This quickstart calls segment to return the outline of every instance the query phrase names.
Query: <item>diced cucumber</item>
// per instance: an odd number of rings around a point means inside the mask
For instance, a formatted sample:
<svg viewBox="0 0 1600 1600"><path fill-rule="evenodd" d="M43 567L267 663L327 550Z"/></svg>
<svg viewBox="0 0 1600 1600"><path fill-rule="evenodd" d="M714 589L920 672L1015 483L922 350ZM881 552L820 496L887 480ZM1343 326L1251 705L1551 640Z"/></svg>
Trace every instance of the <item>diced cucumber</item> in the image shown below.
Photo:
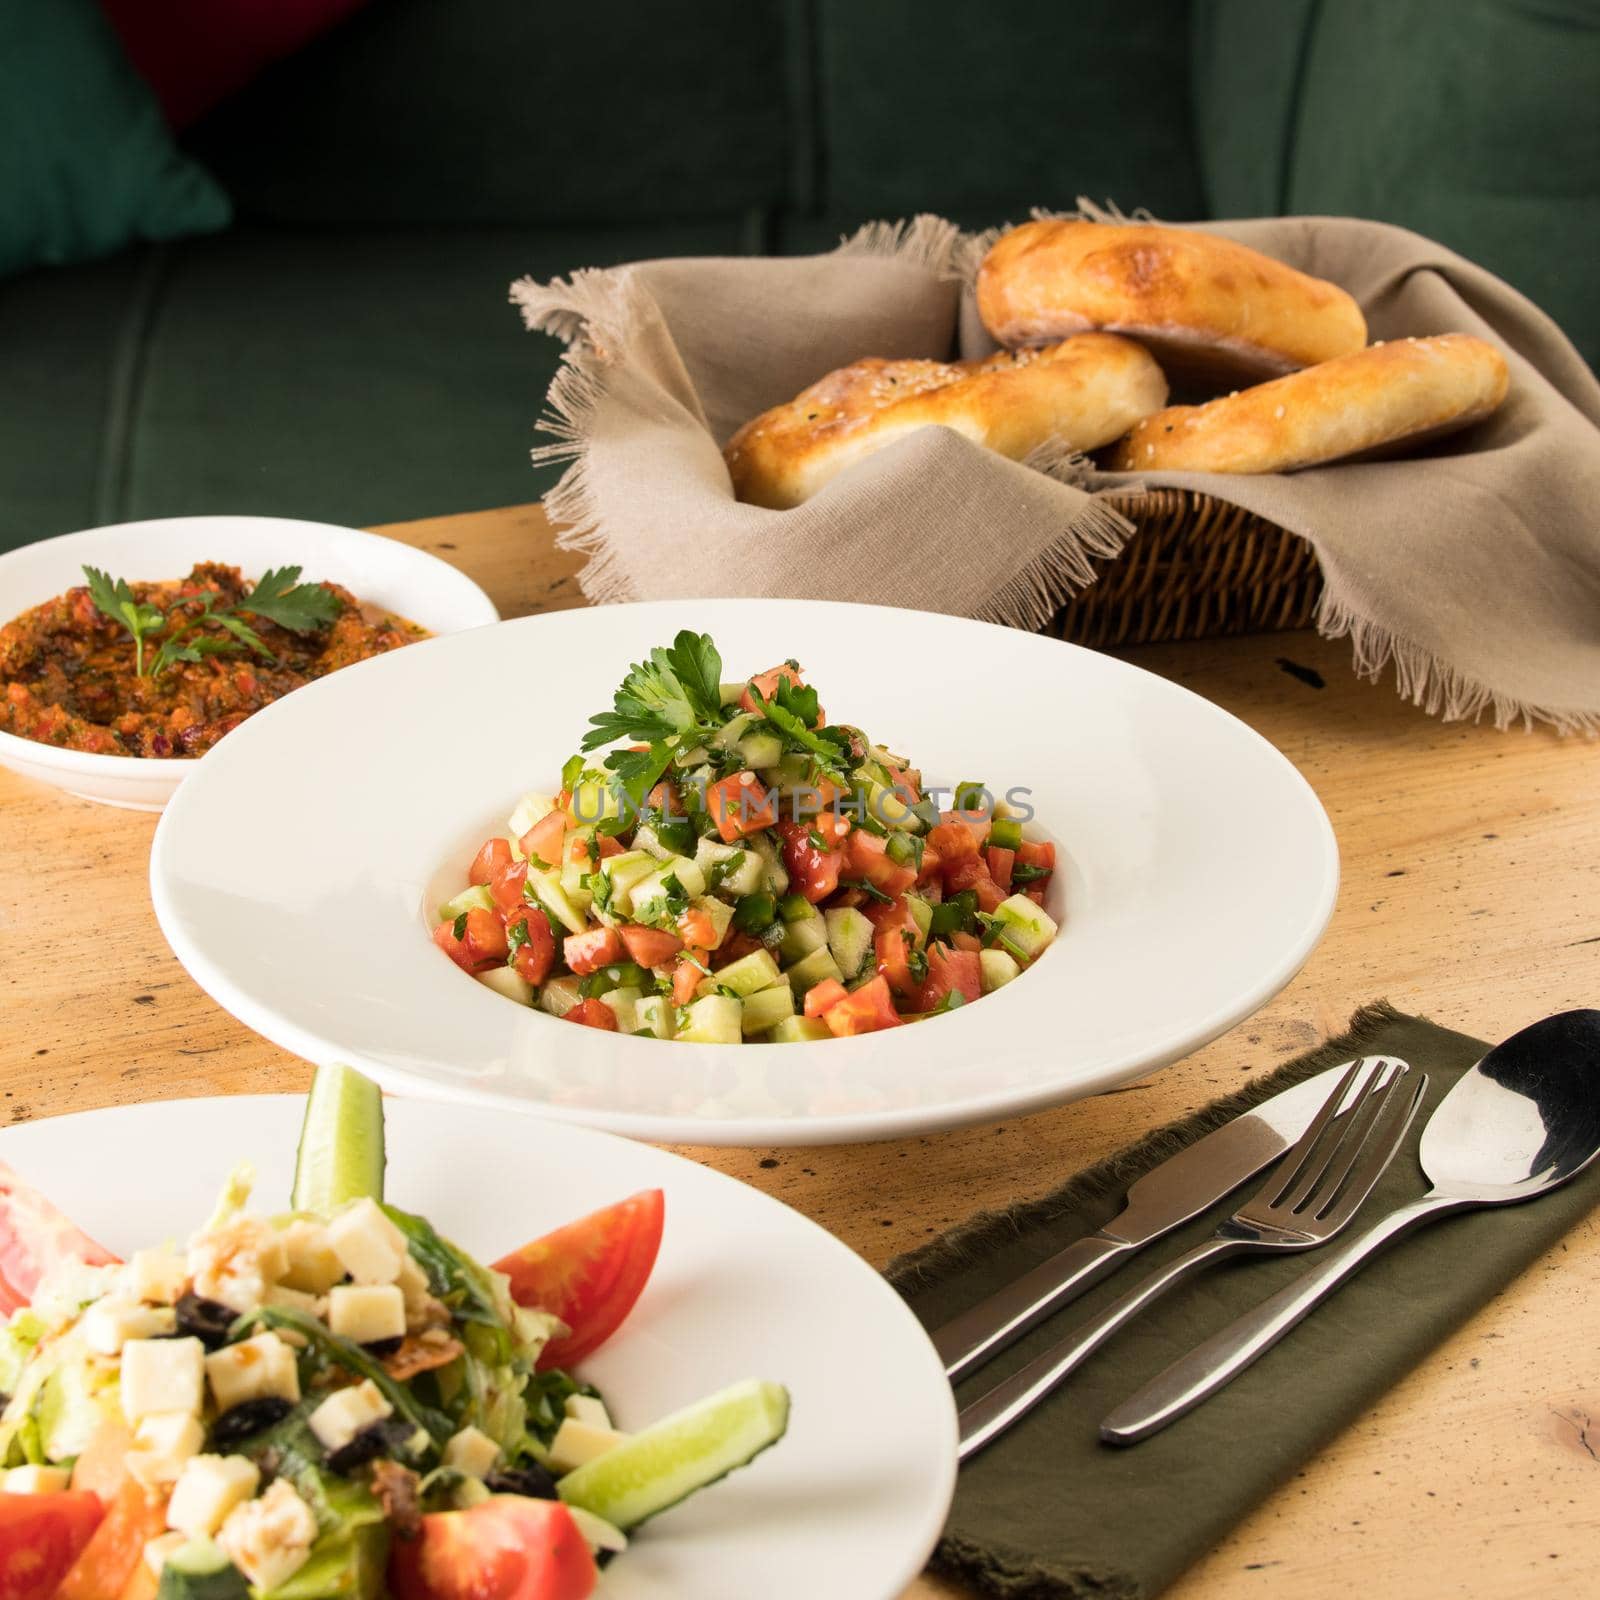
<svg viewBox="0 0 1600 1600"><path fill-rule="evenodd" d="M932 914L932 906L920 895L908 892L905 897L908 909L917 925L920 937L925 941L928 935Z"/></svg>
<svg viewBox="0 0 1600 1600"><path fill-rule="evenodd" d="M526 882L539 902L550 915L570 932L577 933L584 931L586 923L583 913L589 899L587 891L582 892L582 902L566 893L557 873L530 866Z"/></svg>
<svg viewBox="0 0 1600 1600"><path fill-rule="evenodd" d="M737 1044L742 1042L742 1001L731 997L712 994L696 1000L687 1007L683 1023L674 1035L678 1041L711 1044Z"/></svg>
<svg viewBox="0 0 1600 1600"><path fill-rule="evenodd" d="M747 680L740 680L735 682L724 682L720 684L720 701L723 706L739 704L747 686Z"/></svg>
<svg viewBox="0 0 1600 1600"><path fill-rule="evenodd" d="M762 732L749 733L739 740L735 748L737 756L747 768L764 771L775 767L783 756L784 748L781 739L774 735Z"/></svg>
<svg viewBox="0 0 1600 1600"><path fill-rule="evenodd" d="M789 1395L780 1384L746 1380L658 1421L600 1457L559 1479L557 1493L564 1502L584 1508L626 1532L740 1467L783 1437L788 1423Z"/></svg>
<svg viewBox="0 0 1600 1600"><path fill-rule="evenodd" d="M648 1031L659 1039L669 1039L673 1036L674 1022L674 1009L668 997L660 995L648 995L636 1002L633 1032Z"/></svg>
<svg viewBox="0 0 1600 1600"><path fill-rule="evenodd" d="M625 986L605 992L598 998L614 1012L619 1032L632 1034L638 1028L637 1008L643 997L641 990L635 986Z"/></svg>
<svg viewBox="0 0 1600 1600"><path fill-rule="evenodd" d="M986 994L995 991L1019 976L1021 970L1015 959L1002 949L985 949L980 952L980 975L982 992Z"/></svg>
<svg viewBox="0 0 1600 1600"><path fill-rule="evenodd" d="M582 880L596 870L598 851L595 828L591 826L579 826L568 830L560 870L561 887L569 898L585 891Z"/></svg>
<svg viewBox="0 0 1600 1600"><path fill-rule="evenodd" d="M827 942L839 969L847 982L862 972L873 947L874 930L870 921L857 909L847 907L827 911L825 915Z"/></svg>
<svg viewBox="0 0 1600 1600"><path fill-rule="evenodd" d="M666 879L675 878L682 890L691 900L705 893L705 876L696 862L684 856L672 856L659 863L656 871L642 879L632 889L633 914L638 921L664 918L670 893Z"/></svg>
<svg viewBox="0 0 1600 1600"><path fill-rule="evenodd" d="M895 793L891 787L869 780L866 786L866 802L869 815L887 827L912 832L921 832L925 824L912 811L910 802Z"/></svg>
<svg viewBox="0 0 1600 1600"><path fill-rule="evenodd" d="M824 944L811 952L788 969L787 976L797 998L803 998L806 992L816 984L829 978L843 982L841 971L830 949Z"/></svg>
<svg viewBox="0 0 1600 1600"><path fill-rule="evenodd" d="M508 821L508 829L513 837L519 839L535 825L556 808L556 800L554 796L537 792L528 792L519 800Z"/></svg>
<svg viewBox="0 0 1600 1600"><path fill-rule="evenodd" d="M676 853L662 842L655 827L648 823L641 823L635 830L633 843L634 849L645 852L660 862L669 859Z"/></svg>
<svg viewBox="0 0 1600 1600"><path fill-rule="evenodd" d="M243 1575L212 1540L200 1537L184 1544L166 1558L160 1574L155 1600L249 1600L249 1587Z"/></svg>
<svg viewBox="0 0 1600 1600"><path fill-rule="evenodd" d="M802 919L786 922L780 952L785 962L794 963L827 944L827 931L823 916L814 907L807 905L807 915Z"/></svg>
<svg viewBox="0 0 1600 1600"><path fill-rule="evenodd" d="M753 849L725 844L709 838L702 838L697 845L695 863L702 871L708 888L731 898L737 898L762 887L765 877L765 868L761 857Z"/></svg>
<svg viewBox="0 0 1600 1600"><path fill-rule="evenodd" d="M748 996L744 1002L741 1023L743 1034L751 1036L767 1032L783 1020L794 1016L795 1004L793 988L784 980Z"/></svg>
<svg viewBox="0 0 1600 1600"><path fill-rule="evenodd" d="M474 885L438 906L438 921L453 921L458 917L473 909L494 910L494 902L487 887L480 885Z"/></svg>
<svg viewBox="0 0 1600 1600"><path fill-rule="evenodd" d="M1055 939L1059 927L1042 907L1024 895L1016 894L1003 901L993 914L1004 937L1017 946L1026 958L1033 959Z"/></svg>
<svg viewBox="0 0 1600 1600"><path fill-rule="evenodd" d="M636 885L659 869L656 857L641 849L634 849L602 859L600 869L610 883L612 888L611 909L621 915L629 914L632 902L632 891Z"/></svg>
<svg viewBox="0 0 1600 1600"><path fill-rule="evenodd" d="M522 1005L533 1005L534 991L532 985L510 966L501 966L474 975L480 983L497 993Z"/></svg>
<svg viewBox="0 0 1600 1600"><path fill-rule="evenodd" d="M710 925L712 937L707 948L715 950L724 942L733 918L733 908L725 902L712 896L702 896L691 901L690 909L703 915Z"/></svg>
<svg viewBox="0 0 1600 1600"><path fill-rule="evenodd" d="M540 1005L543 1010L555 1017L563 1017L582 1000L581 989L582 979L569 974L551 979L545 983L540 992Z"/></svg>
<svg viewBox="0 0 1600 1600"><path fill-rule="evenodd" d="M760 949L732 962L700 982L696 992L702 995L715 993L719 989L731 990L741 997L751 995L780 981L780 975L777 963L769 951Z"/></svg>
<svg viewBox="0 0 1600 1600"><path fill-rule="evenodd" d="M291 1209L327 1216L358 1197L382 1200L385 1163L384 1117L379 1086L348 1066L335 1063L318 1067L306 1103L290 1200Z"/></svg>
<svg viewBox="0 0 1600 1600"><path fill-rule="evenodd" d="M733 750L757 718L754 712L742 711L729 719L714 736L713 743L720 749L726 751Z"/></svg>
<svg viewBox="0 0 1600 1600"><path fill-rule="evenodd" d="M770 1041L776 1043L809 1042L832 1038L832 1032L821 1019L791 1015L772 1028L768 1035Z"/></svg>
<svg viewBox="0 0 1600 1600"><path fill-rule="evenodd" d="M622 815L621 799L617 792L615 782L608 774L596 773L590 770L573 787L569 811L580 825L586 825L592 829L596 824Z"/></svg>
<svg viewBox="0 0 1600 1600"><path fill-rule="evenodd" d="M766 874L766 886L775 897L784 896L788 890L790 879L779 848L770 833L762 831L748 837L744 843L761 857Z"/></svg>
<svg viewBox="0 0 1600 1600"><path fill-rule="evenodd" d="M810 785L812 766L811 758L799 752L792 752L782 757L769 774L770 783L784 789L793 789Z"/></svg>

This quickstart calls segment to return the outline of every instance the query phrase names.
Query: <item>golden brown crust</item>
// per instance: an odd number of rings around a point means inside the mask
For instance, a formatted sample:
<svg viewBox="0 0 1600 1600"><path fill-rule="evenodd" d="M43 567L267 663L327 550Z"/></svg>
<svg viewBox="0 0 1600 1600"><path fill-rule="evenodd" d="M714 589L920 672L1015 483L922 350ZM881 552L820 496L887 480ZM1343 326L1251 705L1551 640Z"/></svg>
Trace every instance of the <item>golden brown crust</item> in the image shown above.
<svg viewBox="0 0 1600 1600"><path fill-rule="evenodd" d="M1001 351L985 359L953 362L868 358L832 372L791 400L745 423L723 452L738 499L773 509L786 509L802 503L848 466L921 427L940 424L1015 460L1040 446L1056 440L1070 450L1090 450L1110 441L1167 400L1166 381L1154 360L1137 343L1108 334L1087 334L1036 351Z"/></svg>
<svg viewBox="0 0 1600 1600"><path fill-rule="evenodd" d="M1337 286L1302 273L1245 246L1201 232L1143 224L1110 224L1068 220L1030 222L1003 235L986 255L977 276L977 306L985 326L1003 345L1026 346L1095 328L1129 335L1148 345L1171 373L1202 381L1274 376L1359 350L1366 342L1365 318L1353 298Z"/></svg>
<svg viewBox="0 0 1600 1600"><path fill-rule="evenodd" d="M1114 471L1181 470L1239 473L1281 472L1396 449L1470 425L1492 413L1505 397L1509 379L1505 360L1493 346L1470 335L1449 334L1381 344L1197 406L1174 406L1146 418L1115 446L1107 465Z"/></svg>

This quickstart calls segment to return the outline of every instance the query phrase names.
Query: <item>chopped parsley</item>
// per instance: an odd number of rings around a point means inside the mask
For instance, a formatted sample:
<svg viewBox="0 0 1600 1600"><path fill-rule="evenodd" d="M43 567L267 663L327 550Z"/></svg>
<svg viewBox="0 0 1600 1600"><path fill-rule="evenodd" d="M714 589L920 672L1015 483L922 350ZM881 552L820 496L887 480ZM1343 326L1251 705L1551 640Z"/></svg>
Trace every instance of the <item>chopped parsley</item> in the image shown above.
<svg viewBox="0 0 1600 1600"><path fill-rule="evenodd" d="M468 919L468 913L464 911L457 915L452 924L453 937L458 941L464 938L466 931Z"/></svg>

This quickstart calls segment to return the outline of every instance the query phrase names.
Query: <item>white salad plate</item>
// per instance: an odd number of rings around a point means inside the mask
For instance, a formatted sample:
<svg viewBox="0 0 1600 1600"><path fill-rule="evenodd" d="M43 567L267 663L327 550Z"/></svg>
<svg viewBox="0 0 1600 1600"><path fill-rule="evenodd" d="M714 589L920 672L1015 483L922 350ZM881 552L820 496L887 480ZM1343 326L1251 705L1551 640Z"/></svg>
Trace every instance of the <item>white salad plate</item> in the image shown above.
<svg viewBox="0 0 1600 1600"><path fill-rule="evenodd" d="M480 1259L491 1259L562 1224L649 1187L665 1191L665 1230L655 1271L628 1321L579 1371L600 1388L621 1428L634 1429L744 1378L764 1378L787 1385L792 1403L789 1433L748 1467L647 1525L603 1574L599 1592L609 1600L744 1600L757 1591L767 1600L894 1600L922 1567L943 1526L956 1474L954 1403L934 1349L899 1295L844 1244L773 1198L698 1164L635 1142L479 1108L389 1099L387 1198L422 1215ZM202 1226L232 1165L247 1158L256 1168L255 1208L265 1213L287 1207L304 1098L278 1094L149 1103L64 1116L0 1130L0 1155L92 1236L117 1253L188 1235Z"/></svg>
<svg viewBox="0 0 1600 1600"><path fill-rule="evenodd" d="M1179 686L1103 655L1031 634L945 616L866 606L773 599L615 605L530 618L414 646L313 684L254 716L210 754L167 808L154 840L150 878L157 919L180 961L208 993L252 1029L313 1062L348 1061L391 1088L523 1109L665 1142L761 1146L894 1138L1014 1115L1097 1092L1179 1059L1249 1015L1291 979L1319 938L1334 905L1338 873L1334 834L1312 790L1279 752L1238 720ZM922 770L926 786L973 781L1028 792L1036 832L1057 842L1059 865L1048 906L1062 934L1016 982L949 1015L861 1037L779 1046L674 1044L573 1026L498 995L459 970L429 940L438 905L464 887L468 863L526 790L554 791L561 767L633 663L686 627L713 635L730 679L797 657L832 721L854 724Z"/></svg>
<svg viewBox="0 0 1600 1600"><path fill-rule="evenodd" d="M185 577L197 562L210 561L236 566L252 581L267 569L299 564L306 580L337 582L362 599L441 635L498 621L498 612L486 594L464 574L438 558L394 540L340 526L262 516L205 515L141 521L92 529L35 542L0 556L0 625L84 582L82 566L92 565L135 584ZM158 812L199 762L194 758L139 758L62 749L0 731L0 765L89 801Z"/></svg>

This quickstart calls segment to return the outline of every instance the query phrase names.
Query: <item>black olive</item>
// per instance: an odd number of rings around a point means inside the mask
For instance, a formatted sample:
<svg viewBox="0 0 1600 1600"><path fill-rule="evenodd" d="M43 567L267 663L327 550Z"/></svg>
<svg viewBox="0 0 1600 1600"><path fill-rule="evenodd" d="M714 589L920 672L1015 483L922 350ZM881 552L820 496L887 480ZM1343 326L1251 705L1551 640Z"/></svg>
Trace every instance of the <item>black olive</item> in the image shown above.
<svg viewBox="0 0 1600 1600"><path fill-rule="evenodd" d="M327 1466L334 1472L348 1476L358 1467L380 1456L396 1456L410 1440L416 1429L402 1419L390 1417L371 1424L338 1449L327 1454Z"/></svg>
<svg viewBox="0 0 1600 1600"><path fill-rule="evenodd" d="M225 1454L234 1451L243 1441L281 1421L294 1407L289 1400L276 1396L266 1396L246 1401L233 1407L218 1417L211 1430L211 1448L217 1453Z"/></svg>
<svg viewBox="0 0 1600 1600"><path fill-rule="evenodd" d="M404 1341L402 1335L364 1343L363 1348L371 1354L381 1359L397 1352L401 1347Z"/></svg>
<svg viewBox="0 0 1600 1600"><path fill-rule="evenodd" d="M492 1493L511 1494L554 1501L557 1497L556 1480L547 1469L535 1462L527 1462L521 1465L500 1469L485 1479L486 1486Z"/></svg>
<svg viewBox="0 0 1600 1600"><path fill-rule="evenodd" d="M199 1338L207 1350L219 1349L227 1340L229 1333L239 1314L229 1307L215 1301L187 1292L181 1296L176 1307L177 1328L180 1334Z"/></svg>

